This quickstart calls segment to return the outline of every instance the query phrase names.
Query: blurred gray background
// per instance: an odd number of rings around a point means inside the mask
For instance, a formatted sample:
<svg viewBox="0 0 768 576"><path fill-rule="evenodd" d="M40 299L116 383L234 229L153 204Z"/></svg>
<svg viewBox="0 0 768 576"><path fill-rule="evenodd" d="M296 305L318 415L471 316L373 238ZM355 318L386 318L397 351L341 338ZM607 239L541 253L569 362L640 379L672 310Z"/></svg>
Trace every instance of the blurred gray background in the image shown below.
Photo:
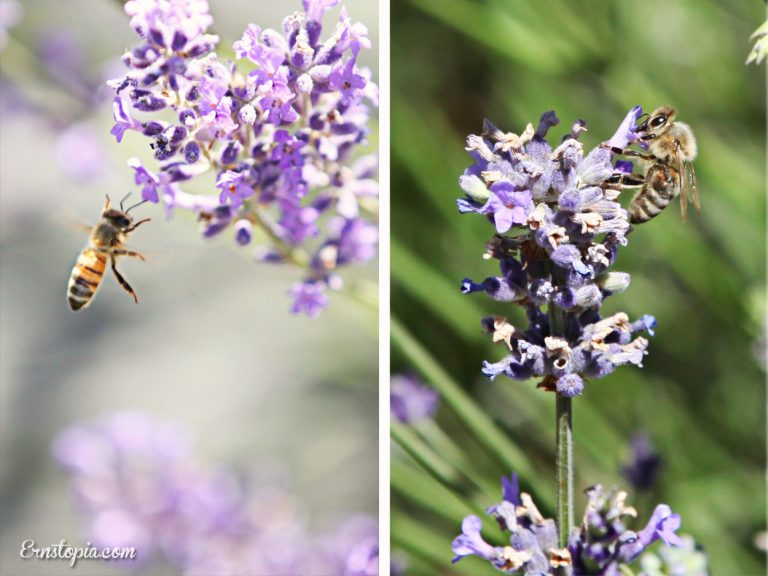
<svg viewBox="0 0 768 576"><path fill-rule="evenodd" d="M374 306L346 293L332 295L332 306L316 320L290 315L286 289L301 277L298 271L251 262L251 250L236 249L229 234L213 242L202 242L193 218L180 212L168 223L160 206L144 205L134 215L154 220L131 236L130 246L151 256L145 263L123 258L119 266L142 300L137 307L109 273L92 307L77 314L70 312L64 299L70 269L87 238L67 221L96 222L107 192L116 201L135 186L125 160L134 155L155 166L145 139L130 133L120 146L109 133L113 118L109 97L96 107L77 96L82 88L68 71L74 60L97 83L136 40L118 3L111 0L23 1L24 17L10 32L11 41L2 52L0 155L0 474L0 573L5 574L71 574L66 562L20 561L18 548L26 537L47 545L63 539L83 544L82 527L69 496L67 476L55 467L49 453L50 441L61 428L118 410L142 409L177 422L196 435L198 459L243 471L276 465L286 471L291 489L318 523L358 512L376 514L378 504L377 433L377 314ZM237 1L211 2L216 31L229 46L251 21L263 27L279 27L283 16L300 8L300 2ZM361 56L361 63L376 68L378 2L367 0L345 0L352 18L367 24L375 48ZM361 291L375 294L376 262L351 272ZM46 67L36 55L52 43L67 62ZM78 574L118 573L103 562L80 562ZM95 144L72 144L83 131L95 134ZM72 174L72 150L78 159L91 167ZM326 18L326 30L336 22L338 7ZM75 121L79 127L62 142L62 135Z"/></svg>

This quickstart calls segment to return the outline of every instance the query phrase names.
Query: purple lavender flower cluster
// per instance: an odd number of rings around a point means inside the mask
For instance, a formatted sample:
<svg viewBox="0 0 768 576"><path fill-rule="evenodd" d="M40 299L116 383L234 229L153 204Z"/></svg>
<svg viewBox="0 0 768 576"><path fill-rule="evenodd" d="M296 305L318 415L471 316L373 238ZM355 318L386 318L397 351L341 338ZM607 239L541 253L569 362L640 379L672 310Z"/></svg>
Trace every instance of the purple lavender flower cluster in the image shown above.
<svg viewBox="0 0 768 576"><path fill-rule="evenodd" d="M660 539L669 546L680 546L684 543L676 533L681 523L680 516L672 513L669 507L662 504L657 506L650 519L642 530L635 532L627 528L626 521L637 516L635 509L625 505L626 494L615 489L606 491L599 484L587 490L588 502L581 527L573 529L567 548L558 548L555 521L543 517L528 494L519 492L517 475L513 474L510 478L502 478L502 502L487 509L487 514L495 519L503 531L509 534L509 545L494 546L485 541L481 535L482 519L473 515L465 517L462 526L462 534L453 540L454 563L469 555L480 556L502 572L530 576L537 575L558 574L618 576L623 573L620 569L640 557L647 547Z"/></svg>
<svg viewBox="0 0 768 576"><path fill-rule="evenodd" d="M192 442L177 426L139 412L122 412L91 425L75 426L64 431L55 440L52 448L55 459L70 475L74 497L86 520L88 537L98 547L133 546L137 552L136 560L125 567L132 572L155 573L159 564L167 565L188 576L207 574L229 575L244 574L279 576L297 576L303 574L338 574L346 576L373 576L378 574L378 540L376 519L361 516L350 518L345 524L321 536L311 534L307 529L306 520L293 498L282 489L266 485L248 485L227 469L206 467L192 458Z"/></svg>
<svg viewBox="0 0 768 576"><path fill-rule="evenodd" d="M461 285L463 293L484 292L498 301L516 303L527 310L528 327L515 327L504 317L486 317L481 323L496 343L505 343L509 353L501 362L484 362L483 373L491 379L502 373L513 379L543 378L541 386L566 397L582 394L585 378L602 378L623 364L641 365L649 341L637 333L653 334L654 318L647 315L632 323L624 312L602 317L599 310L605 297L628 288L629 274L610 270L631 228L626 211L617 201L622 186L614 182L616 173L632 169L626 162L613 163L609 146L623 147L637 138L635 127L642 110L637 106L629 112L613 138L585 155L579 136L586 124L578 120L554 149L545 139L550 128L560 123L554 112L543 113L536 131L530 123L521 134L505 133L486 120L482 135L469 135L466 148L475 161L459 179L466 196L456 201L460 212L484 215L495 227L494 238L486 244L485 258L499 260L500 274L477 283L466 278Z"/></svg>
<svg viewBox="0 0 768 576"><path fill-rule="evenodd" d="M202 235L208 239L230 230L238 246L250 245L258 233L265 246L258 253L265 262L290 262L307 271L305 280L292 286L293 312L316 316L328 303L326 288L338 290L343 284L337 270L346 265L366 262L376 255L378 185L375 179L377 156L356 154L367 138L370 110L366 102L377 105L377 88L368 69L356 64L361 49L371 47L364 24L352 21L343 6L339 21L330 37L322 39L324 13L341 0L303 0L304 9L285 18L282 32L249 24L240 40L233 44L236 62L224 61L214 52L220 38L207 32L213 21L207 0L128 0L124 8L142 42L123 55L128 74L109 83L115 89L113 133L119 143L127 131L135 131L148 138L160 167L154 172L137 159L129 161L144 200L163 203L169 217L176 208L194 211L202 224ZM182 184L209 172L215 174L216 194L192 194L182 189Z"/></svg>

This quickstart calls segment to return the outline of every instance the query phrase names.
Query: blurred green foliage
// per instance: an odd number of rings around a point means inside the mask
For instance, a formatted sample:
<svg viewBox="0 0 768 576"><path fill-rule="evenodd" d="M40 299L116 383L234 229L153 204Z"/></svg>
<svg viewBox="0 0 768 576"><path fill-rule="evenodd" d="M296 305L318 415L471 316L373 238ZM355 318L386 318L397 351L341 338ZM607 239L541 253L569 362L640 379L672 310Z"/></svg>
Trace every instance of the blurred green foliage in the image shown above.
<svg viewBox="0 0 768 576"><path fill-rule="evenodd" d="M765 19L764 4L756 0L617 1L577 0L392 0L392 372L415 370L440 391L443 401L435 422L393 430L392 495L392 552L409 556L409 574L492 574L484 562L471 558L451 567L450 541L459 533L462 516L500 500L499 477L515 469L546 514L554 516L554 398L528 384L500 378L491 385L478 373L483 359L499 360L504 353L480 333L480 317L497 312L522 321L520 312L478 296L462 296L458 286L463 277L481 279L496 272L480 255L492 229L481 217L457 214L458 177L471 160L464 150L466 134L479 132L486 116L504 130L518 133L546 110L555 109L562 121L552 134L566 133L573 119L584 118L590 130L581 137L587 150L609 137L630 107L640 103L646 111L667 103L677 108L679 119L691 125L699 141L699 157L695 164L704 209L681 224L676 205L630 235L630 245L621 252L616 268L633 274L629 290L608 300L607 311L625 310L633 318L645 313L658 317L658 328L643 370L625 367L603 380L591 382L575 404L577 494L593 483L627 485L618 473L633 430L648 431L665 461L660 481L651 495L629 494L644 521L656 502L666 502L684 518L682 532L690 533L708 550L711 574L755 575L765 573L765 556L752 544L755 534L765 529L766 396L764 367L766 226L765 67L744 66L750 33ZM488 521L488 539L501 537ZM576 498L577 518L583 509L584 498Z"/></svg>

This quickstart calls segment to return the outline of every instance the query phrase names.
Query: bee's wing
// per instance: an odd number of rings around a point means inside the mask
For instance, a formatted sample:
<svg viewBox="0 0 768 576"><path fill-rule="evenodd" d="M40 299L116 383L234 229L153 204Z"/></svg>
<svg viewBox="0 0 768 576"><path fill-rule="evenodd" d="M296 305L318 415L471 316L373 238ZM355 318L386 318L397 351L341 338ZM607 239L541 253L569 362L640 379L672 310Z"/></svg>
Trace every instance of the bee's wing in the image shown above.
<svg viewBox="0 0 768 576"><path fill-rule="evenodd" d="M77 218L72 211L65 209L59 209L50 214L50 220L59 226L84 232L90 234L93 229L93 226L84 223Z"/></svg>
<svg viewBox="0 0 768 576"><path fill-rule="evenodd" d="M686 162L686 168L688 172L688 179L691 193L691 197L696 208L697 212L701 213L701 208L700 195L697 186L695 171L692 162Z"/></svg>
<svg viewBox="0 0 768 576"><path fill-rule="evenodd" d="M680 187L680 198L681 220L685 221L687 216L688 198L688 180L687 169L684 162L682 161L679 149L679 142L675 141L675 168L677 172L678 183Z"/></svg>

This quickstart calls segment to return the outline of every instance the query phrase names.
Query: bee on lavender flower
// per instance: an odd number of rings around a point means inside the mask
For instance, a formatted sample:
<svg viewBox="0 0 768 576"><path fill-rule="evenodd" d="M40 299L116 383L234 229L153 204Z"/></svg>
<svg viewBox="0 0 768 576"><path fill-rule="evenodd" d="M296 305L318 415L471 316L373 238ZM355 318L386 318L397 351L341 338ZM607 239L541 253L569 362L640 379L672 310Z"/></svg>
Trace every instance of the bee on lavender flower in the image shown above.
<svg viewBox="0 0 768 576"><path fill-rule="evenodd" d="M150 221L149 217L134 223L128 212L143 202L134 205L127 209L123 209L123 203L128 196L121 201L119 210L111 208L109 196L107 196L100 222L89 230L89 241L78 257L72 270L67 290L68 303L73 312L87 307L91 302L102 281L108 259L115 277L122 288L132 296L137 304L138 298L134 290L116 268L117 256L128 256L145 260L140 253L125 249L124 244L128 235L143 223Z"/></svg>
<svg viewBox="0 0 768 576"><path fill-rule="evenodd" d="M647 222L662 212L676 196L680 196L681 218L686 220L689 198L699 213L701 208L695 173L692 163L697 154L696 140L691 129L687 124L675 121L676 112L672 107L662 106L653 111L636 129L640 141L648 145L648 153L613 147L612 151L617 154L640 158L649 164L644 175L637 174L621 175L618 180L623 185L628 187L641 186L640 190L631 201L629 208L630 223L637 224Z"/></svg>

